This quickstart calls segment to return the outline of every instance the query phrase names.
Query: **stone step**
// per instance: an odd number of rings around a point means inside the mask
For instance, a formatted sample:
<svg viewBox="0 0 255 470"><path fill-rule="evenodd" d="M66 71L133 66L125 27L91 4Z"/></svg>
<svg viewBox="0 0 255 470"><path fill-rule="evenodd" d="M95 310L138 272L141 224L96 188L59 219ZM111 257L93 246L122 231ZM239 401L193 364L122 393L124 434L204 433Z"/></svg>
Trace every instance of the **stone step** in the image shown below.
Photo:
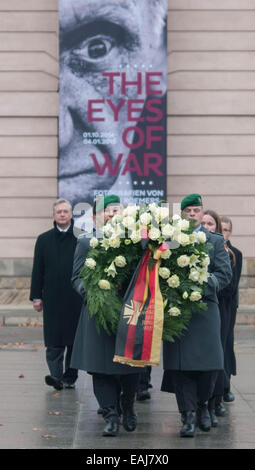
<svg viewBox="0 0 255 470"><path fill-rule="evenodd" d="M8 304L2 304L0 307L0 325L3 326L42 326L43 322L43 312L37 312L33 309L32 304L20 304L16 305Z"/></svg>
<svg viewBox="0 0 255 470"><path fill-rule="evenodd" d="M243 325L241 324L248 325L255 325L255 305L240 305L240 307L238 308L236 320L236 324Z"/></svg>
<svg viewBox="0 0 255 470"><path fill-rule="evenodd" d="M0 326L27 326L31 325L40 326L43 324L43 312L37 312L33 309L32 304L20 304L16 305L10 304L0 304ZM236 320L236 325L255 325L255 305L241 305L238 309Z"/></svg>

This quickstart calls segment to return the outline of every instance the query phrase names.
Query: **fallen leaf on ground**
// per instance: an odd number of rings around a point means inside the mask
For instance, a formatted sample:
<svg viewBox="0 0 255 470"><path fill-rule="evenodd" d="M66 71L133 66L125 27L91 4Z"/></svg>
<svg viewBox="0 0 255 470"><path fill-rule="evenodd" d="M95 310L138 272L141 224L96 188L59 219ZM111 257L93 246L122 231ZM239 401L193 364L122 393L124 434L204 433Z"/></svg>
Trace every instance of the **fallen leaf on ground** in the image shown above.
<svg viewBox="0 0 255 470"><path fill-rule="evenodd" d="M51 411L47 413L50 415L62 415L62 412L60 411Z"/></svg>
<svg viewBox="0 0 255 470"><path fill-rule="evenodd" d="M33 428L33 431L41 431L43 429L39 428Z"/></svg>
<svg viewBox="0 0 255 470"><path fill-rule="evenodd" d="M57 397L60 396L60 393L56 393L51 396Z"/></svg>
<svg viewBox="0 0 255 470"><path fill-rule="evenodd" d="M41 438L50 439L56 438L58 436L54 435L42 435Z"/></svg>
<svg viewBox="0 0 255 470"><path fill-rule="evenodd" d="M25 375L21 374L20 373L19 378L24 378L24 376Z"/></svg>

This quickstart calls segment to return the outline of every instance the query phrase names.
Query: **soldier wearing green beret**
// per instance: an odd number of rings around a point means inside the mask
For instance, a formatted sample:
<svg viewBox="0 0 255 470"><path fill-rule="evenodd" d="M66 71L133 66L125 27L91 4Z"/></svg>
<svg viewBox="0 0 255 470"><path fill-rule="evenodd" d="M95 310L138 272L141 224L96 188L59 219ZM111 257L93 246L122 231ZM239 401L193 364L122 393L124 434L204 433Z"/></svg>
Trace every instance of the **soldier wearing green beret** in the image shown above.
<svg viewBox="0 0 255 470"><path fill-rule="evenodd" d="M99 334L96 326L94 317L90 318L86 305L86 292L79 274L84 263L90 248L89 238L85 235L78 238L74 259L72 279L72 284L74 288L83 298L83 304L80 319L76 333L71 361L72 367L86 371L92 375L94 393L102 412L106 425L103 431L103 436L117 436L119 429L119 420L120 406L123 416L122 424L125 430L130 432L135 430L137 422L137 418L134 408L135 397L139 378L140 368L124 365L113 361L113 357L115 353L115 334L109 335L101 328ZM119 197L114 195L110 195L94 202L93 213L93 217L96 225L96 229L106 222L118 212L120 203Z"/></svg>
<svg viewBox="0 0 255 470"><path fill-rule="evenodd" d="M180 432L180 437L194 437L196 421L202 431L209 431L212 424L208 408L208 401L212 395L219 371L224 368L223 348L221 342L221 328L217 294L223 288L228 285L231 279L232 272L228 254L224 247L224 239L221 235L207 231L201 224L204 213L202 199L199 194L193 193L183 199L181 205L182 215L195 222L195 231L203 231L206 235L207 242L211 243L212 247L209 253L210 258L208 286L203 301L207 303L207 310L200 310L193 315L187 329L180 339L175 339L174 343L163 341L163 364L164 372L161 390L167 392L175 393L179 411L181 415L183 425Z"/></svg>
<svg viewBox="0 0 255 470"><path fill-rule="evenodd" d="M191 207L189 206L196 207L201 207L203 206L202 201L201 195L200 195L196 193L192 193L184 198L181 203L181 209L182 211L187 207Z"/></svg>

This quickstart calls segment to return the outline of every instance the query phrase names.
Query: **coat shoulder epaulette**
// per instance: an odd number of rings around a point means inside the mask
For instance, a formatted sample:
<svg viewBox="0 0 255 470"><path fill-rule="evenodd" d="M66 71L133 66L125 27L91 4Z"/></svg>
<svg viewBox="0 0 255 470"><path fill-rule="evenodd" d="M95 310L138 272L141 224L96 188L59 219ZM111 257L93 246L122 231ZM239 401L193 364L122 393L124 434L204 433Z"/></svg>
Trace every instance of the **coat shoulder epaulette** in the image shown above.
<svg viewBox="0 0 255 470"><path fill-rule="evenodd" d="M79 234L78 239L86 238L90 238L88 237L91 236L89 232L85 231L83 231L83 232Z"/></svg>
<svg viewBox="0 0 255 470"><path fill-rule="evenodd" d="M212 232L216 235L218 235L224 238L223 234L218 232Z"/></svg>
<svg viewBox="0 0 255 470"><path fill-rule="evenodd" d="M209 232L210 236L216 236L214 235L219 236L224 238L223 234L218 232L210 231Z"/></svg>

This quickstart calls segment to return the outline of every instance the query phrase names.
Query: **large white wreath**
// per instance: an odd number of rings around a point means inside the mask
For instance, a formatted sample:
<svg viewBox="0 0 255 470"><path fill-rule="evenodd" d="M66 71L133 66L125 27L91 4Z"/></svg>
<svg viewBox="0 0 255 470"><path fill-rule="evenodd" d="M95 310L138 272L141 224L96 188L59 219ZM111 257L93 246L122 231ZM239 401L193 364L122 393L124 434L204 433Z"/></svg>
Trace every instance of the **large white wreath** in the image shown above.
<svg viewBox="0 0 255 470"><path fill-rule="evenodd" d="M169 248L162 252L161 263L159 270L160 289L163 297L164 311L163 340L174 341L174 337L179 337L187 327L192 315L200 309L206 309L207 305L202 301L207 285L209 275L208 268L210 261L208 254L211 245L206 240L206 234L202 231L195 232L193 223L177 215L169 218L169 209L153 203L142 207L136 205L127 207L119 214L114 216L103 228L103 239L93 237L90 241L91 250L90 250L80 274L82 278L87 297L87 306L90 316L95 316L97 327L102 326L107 333L116 333L123 300L123 290L127 285L139 261L144 254L144 245L151 250L151 258L148 264L153 263L153 254L164 242L169 244Z"/></svg>

